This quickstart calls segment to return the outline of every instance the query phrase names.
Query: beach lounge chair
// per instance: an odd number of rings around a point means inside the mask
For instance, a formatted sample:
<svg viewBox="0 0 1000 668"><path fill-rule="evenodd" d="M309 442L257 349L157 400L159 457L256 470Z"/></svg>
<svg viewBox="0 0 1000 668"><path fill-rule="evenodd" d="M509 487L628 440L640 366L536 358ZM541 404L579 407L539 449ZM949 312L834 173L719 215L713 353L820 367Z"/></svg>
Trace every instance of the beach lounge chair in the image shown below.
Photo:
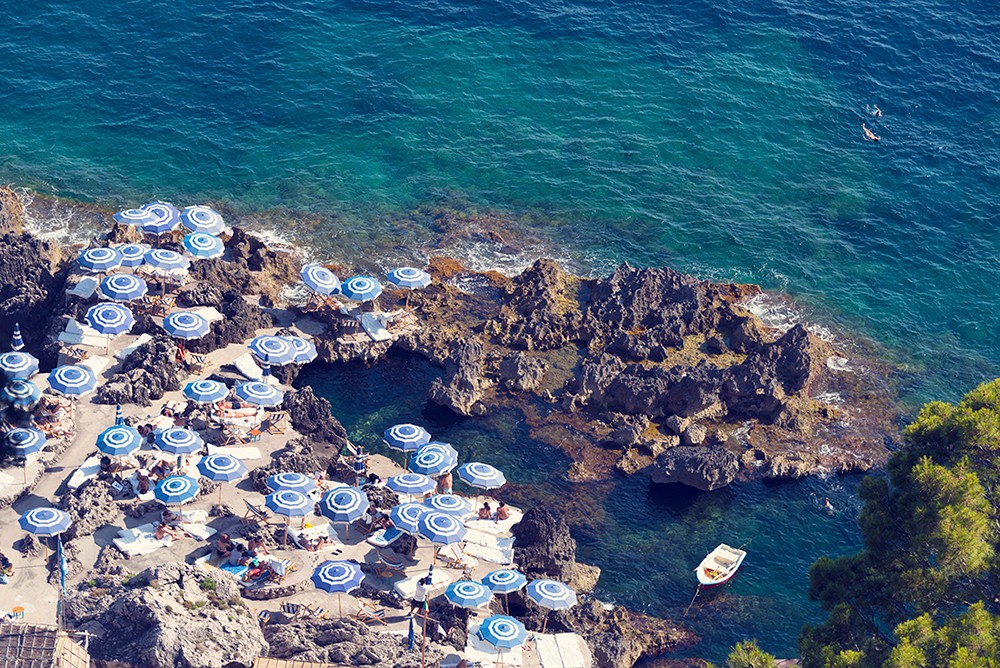
<svg viewBox="0 0 1000 668"><path fill-rule="evenodd" d="M380 552L376 552L377 563L375 569L376 574L380 579L385 580L391 579L395 575L406 577L406 569L405 562L402 556L392 557L385 555Z"/></svg>
<svg viewBox="0 0 1000 668"><path fill-rule="evenodd" d="M185 361L187 365L189 373L196 375L204 374L208 364L208 356L189 352L186 357Z"/></svg>
<svg viewBox="0 0 1000 668"><path fill-rule="evenodd" d="M250 503L248 500L244 499L246 507L246 512L241 521L244 526L251 524L258 524L270 525L270 514L261 508Z"/></svg>
<svg viewBox="0 0 1000 668"><path fill-rule="evenodd" d="M61 352L66 358L68 362L73 364L81 362L90 357L90 351L80 346L68 346L63 348Z"/></svg>
<svg viewBox="0 0 1000 668"><path fill-rule="evenodd" d="M288 427L288 415L287 411L269 411L266 416L265 420L267 433L272 434L285 434Z"/></svg>
<svg viewBox="0 0 1000 668"><path fill-rule="evenodd" d="M280 559L272 558L269 562L269 570L268 581L280 584L284 581L288 574L296 570L296 567L291 560L285 559Z"/></svg>
<svg viewBox="0 0 1000 668"><path fill-rule="evenodd" d="M366 542L379 549L389 547L405 533L403 531L394 527L393 528L383 529L376 532L369 537Z"/></svg>
<svg viewBox="0 0 1000 668"><path fill-rule="evenodd" d="M297 619L304 611L304 606L301 604L286 602L281 605L281 612L290 619Z"/></svg>
<svg viewBox="0 0 1000 668"><path fill-rule="evenodd" d="M257 618L260 623L262 630L270 620L272 615L271 611L265 610L261 610L258 614Z"/></svg>
<svg viewBox="0 0 1000 668"><path fill-rule="evenodd" d="M262 380L263 374L262 369L258 366L249 353L245 353L234 359L231 364L241 374L249 380L258 381Z"/></svg>
<svg viewBox="0 0 1000 668"><path fill-rule="evenodd" d="M366 624L376 622L383 625L387 625L386 616L386 609L375 604L359 598L358 603L359 609L354 619Z"/></svg>
<svg viewBox="0 0 1000 668"><path fill-rule="evenodd" d="M302 606L305 612L311 617L315 619L327 619L328 614L325 608L308 604L303 604Z"/></svg>
<svg viewBox="0 0 1000 668"><path fill-rule="evenodd" d="M150 310L151 315L158 317L164 317L170 313L176 302L176 298L172 295L163 295L153 298Z"/></svg>
<svg viewBox="0 0 1000 668"><path fill-rule="evenodd" d="M383 342L393 339L392 335L372 313L362 313L360 316L360 323L363 330L373 342Z"/></svg>
<svg viewBox="0 0 1000 668"><path fill-rule="evenodd" d="M79 297L83 299L88 299L93 296L97 289L99 284L96 278L89 276L85 276L79 280L76 284L66 290L67 294Z"/></svg>

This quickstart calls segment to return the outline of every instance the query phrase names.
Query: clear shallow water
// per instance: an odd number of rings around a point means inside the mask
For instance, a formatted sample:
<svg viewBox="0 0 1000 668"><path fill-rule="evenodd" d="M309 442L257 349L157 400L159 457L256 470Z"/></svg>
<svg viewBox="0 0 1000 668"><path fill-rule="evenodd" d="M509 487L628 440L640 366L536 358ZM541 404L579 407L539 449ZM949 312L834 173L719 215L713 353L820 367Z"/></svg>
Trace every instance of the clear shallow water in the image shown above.
<svg viewBox="0 0 1000 668"><path fill-rule="evenodd" d="M598 271L624 260L639 264L669 264L708 278L756 282L794 294L810 317L870 337L906 369L899 387L909 405L933 398L955 399L975 383L1000 374L1000 247L996 195L1000 190L1000 16L994 3L911 0L890 5L846 0L711 2L561 0L494 2L453 0L226 3L58 0L8 6L0 31L0 179L56 196L122 207L159 196L182 204L204 200L260 216L262 223L341 259L386 263L430 249L437 233L425 219L403 219L417 205L440 204L510 212L553 253ZM823 517L783 526L825 490L822 481L773 489L753 485L674 507L629 483L616 498L633 494L664 526L646 530L642 516L615 534L581 534L582 546L607 568L605 586L639 604L678 606L681 593L669 587L647 589L614 564L616 540L633 540L645 550L671 530L686 564L716 541L711 525L730 536L744 526L781 527L772 544L786 540L804 554L851 544L849 525ZM506 417L449 425L454 442L474 450L500 441L523 482L548 480L548 475L517 463L535 453ZM519 492L569 499L575 512L598 504L614 517L615 499L597 502L607 490L568 491L555 480ZM405 392L385 403L376 384L369 407L372 424L413 409ZM800 574L788 582L787 597L807 615ZM731 591L754 594L754 577L749 571ZM862 121L883 137L879 145L861 141ZM365 251L389 245L399 258L370 258ZM786 652L797 629L789 627L773 650ZM870 103L885 110L881 121L865 114ZM718 524L696 521L703 506ZM664 577L687 577L672 566Z"/></svg>
<svg viewBox="0 0 1000 668"><path fill-rule="evenodd" d="M824 618L818 606L806 600L809 566L818 556L847 554L860 548L855 522L858 510L855 478L772 485L758 483L735 485L710 495L674 487L652 486L644 475L604 484L572 485L564 479L568 460L562 452L532 440L516 414L500 412L481 419L462 419L426 401L426 390L439 371L424 361L394 357L369 369L359 365L310 365L297 380L329 399L334 412L345 425L353 442L398 459L400 455L382 445L380 433L397 422L414 420L427 427L435 438L456 444L464 461L487 461L503 469L511 483L504 491L507 501L525 505L544 504L568 519L578 543L578 558L603 568L598 595L655 615L681 619L695 590L694 567L719 541L746 547L750 555L741 574L724 591L702 594L682 623L703 637L688 654L722 662L733 643L751 636L779 655L793 656L798 632L804 623L815 623ZM822 510L823 497L829 497L839 512L831 517Z"/></svg>

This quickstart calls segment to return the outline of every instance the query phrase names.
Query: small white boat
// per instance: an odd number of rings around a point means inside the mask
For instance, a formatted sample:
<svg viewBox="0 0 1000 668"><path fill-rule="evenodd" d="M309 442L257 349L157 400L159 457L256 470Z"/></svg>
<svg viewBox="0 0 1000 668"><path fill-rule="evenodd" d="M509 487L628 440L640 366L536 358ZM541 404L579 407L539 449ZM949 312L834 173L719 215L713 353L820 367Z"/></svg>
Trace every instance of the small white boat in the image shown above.
<svg viewBox="0 0 1000 668"><path fill-rule="evenodd" d="M706 556L695 570L700 586L709 587L723 584L733 577L741 566L746 556L746 551L731 547L725 544L721 544Z"/></svg>

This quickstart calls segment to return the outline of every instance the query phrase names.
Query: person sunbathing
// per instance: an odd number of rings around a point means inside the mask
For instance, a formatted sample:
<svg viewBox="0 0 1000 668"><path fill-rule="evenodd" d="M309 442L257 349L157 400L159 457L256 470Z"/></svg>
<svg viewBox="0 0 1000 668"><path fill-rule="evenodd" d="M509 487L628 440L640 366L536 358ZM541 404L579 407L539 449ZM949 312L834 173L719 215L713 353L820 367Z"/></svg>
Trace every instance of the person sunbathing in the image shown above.
<svg viewBox="0 0 1000 668"><path fill-rule="evenodd" d="M270 554L269 553L262 537L260 536L253 536L248 541L248 549L256 553Z"/></svg>
<svg viewBox="0 0 1000 668"><path fill-rule="evenodd" d="M509 508L505 503L501 501L497 509L495 517L496 521L500 521L507 520L510 516L510 512Z"/></svg>
<svg viewBox="0 0 1000 668"><path fill-rule="evenodd" d="M317 552L327 543L327 539L322 536L317 536L313 538L304 538L304 548L308 551L313 552Z"/></svg>
<svg viewBox="0 0 1000 668"><path fill-rule="evenodd" d="M219 557L224 558L228 558L234 549L234 544L228 533L223 533L217 542L216 547L216 552Z"/></svg>
<svg viewBox="0 0 1000 668"><path fill-rule="evenodd" d="M177 521L180 518L168 508L167 508L162 511L161 516L161 523L170 525Z"/></svg>
<svg viewBox="0 0 1000 668"><path fill-rule="evenodd" d="M483 507L479 509L478 514L478 518L484 520L492 519L493 515L492 510L488 502L484 502Z"/></svg>
<svg viewBox="0 0 1000 668"><path fill-rule="evenodd" d="M0 553L0 578L4 578L4 579L12 577L14 573L14 568L12 563L8 557L1 552Z"/></svg>
<svg viewBox="0 0 1000 668"><path fill-rule="evenodd" d="M161 523L156 529L153 536L158 540L162 539L164 536L168 536L175 540L183 539L183 534L165 523Z"/></svg>
<svg viewBox="0 0 1000 668"><path fill-rule="evenodd" d="M171 474L172 469L169 462L161 460L150 471L151 476L161 480Z"/></svg>
<svg viewBox="0 0 1000 668"><path fill-rule="evenodd" d="M150 489L151 483L149 476L144 471L140 470L137 475L137 487L139 495L144 495L148 493Z"/></svg>

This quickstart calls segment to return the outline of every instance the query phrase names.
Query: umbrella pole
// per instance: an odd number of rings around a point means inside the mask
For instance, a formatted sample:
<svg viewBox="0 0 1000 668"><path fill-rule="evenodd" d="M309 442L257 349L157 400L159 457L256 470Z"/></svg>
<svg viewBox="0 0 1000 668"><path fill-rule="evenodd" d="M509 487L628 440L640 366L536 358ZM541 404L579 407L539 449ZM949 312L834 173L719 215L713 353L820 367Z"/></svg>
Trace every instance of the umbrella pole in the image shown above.
<svg viewBox="0 0 1000 668"><path fill-rule="evenodd" d="M221 508L222 502L222 486L220 482L219 489L219 499L218 504Z"/></svg>
<svg viewBox="0 0 1000 668"><path fill-rule="evenodd" d="M510 614L509 609L509 594L505 592L504 596L505 604L505 611L508 616Z"/></svg>
<svg viewBox="0 0 1000 668"><path fill-rule="evenodd" d="M340 593L338 593L338 606L339 616L342 620L343 617L342 606L342 598Z"/></svg>
<svg viewBox="0 0 1000 668"><path fill-rule="evenodd" d="M543 625L541 633L544 635L546 631L547 624L547 620L549 615L550 614L546 613L543 619Z"/></svg>
<svg viewBox="0 0 1000 668"><path fill-rule="evenodd" d="M284 534L283 539L283 546L287 546L287 542L288 534L289 530L290 518L286 518L286 525Z"/></svg>

